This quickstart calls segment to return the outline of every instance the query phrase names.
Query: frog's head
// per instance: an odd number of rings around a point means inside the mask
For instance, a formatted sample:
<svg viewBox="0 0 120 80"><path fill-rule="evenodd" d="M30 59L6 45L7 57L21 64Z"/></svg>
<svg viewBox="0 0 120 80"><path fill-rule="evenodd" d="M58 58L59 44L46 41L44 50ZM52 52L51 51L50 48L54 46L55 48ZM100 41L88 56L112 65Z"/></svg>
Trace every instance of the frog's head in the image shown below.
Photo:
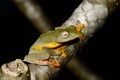
<svg viewBox="0 0 120 80"><path fill-rule="evenodd" d="M56 40L58 42L67 42L75 39L79 37L79 35L74 26L69 26L71 27L62 27L60 28L62 29L58 28L55 30L59 30L59 35Z"/></svg>

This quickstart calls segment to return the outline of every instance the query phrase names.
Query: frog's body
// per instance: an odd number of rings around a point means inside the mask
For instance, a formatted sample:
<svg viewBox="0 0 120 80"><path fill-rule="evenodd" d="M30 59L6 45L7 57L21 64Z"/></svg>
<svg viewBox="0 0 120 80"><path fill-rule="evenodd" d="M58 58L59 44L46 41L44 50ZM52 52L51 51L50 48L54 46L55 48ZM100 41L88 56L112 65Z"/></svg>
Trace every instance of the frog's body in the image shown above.
<svg viewBox="0 0 120 80"><path fill-rule="evenodd" d="M55 30L47 32L47 33L41 35L37 40L31 47L29 51L29 54L25 57L25 61L28 62L37 64L42 65L48 64L48 63L54 66L54 67L58 67L61 65L54 62L50 62L48 56L49 53L49 57L51 53L56 53L54 54L61 53L61 57L62 55L65 59L67 56L67 55L64 50L66 49L68 45L66 44L65 43L73 40L77 38L83 39L81 38L83 38L83 34L80 33L82 32L80 32L83 27L84 29L84 25L82 24L76 27L74 26L66 27L59 27L55 28ZM51 50L43 49L46 48L47 48ZM42 52L42 54L44 53L45 55L41 55ZM34 53L38 52L37 53L37 54ZM47 59L46 57L47 55ZM51 52L52 51L54 52ZM39 56L40 55L42 56ZM31 61L33 62L30 62Z"/></svg>
<svg viewBox="0 0 120 80"><path fill-rule="evenodd" d="M75 27L73 26L69 26L71 27L64 27L60 28L62 27L57 28L53 31L50 31L44 34L42 34L32 46L30 49L29 54L31 53L31 50L42 50L43 47L51 48L55 48L61 45L63 45L61 44L69 41L70 41L79 37L79 35L76 31ZM63 35L66 34L65 36Z"/></svg>

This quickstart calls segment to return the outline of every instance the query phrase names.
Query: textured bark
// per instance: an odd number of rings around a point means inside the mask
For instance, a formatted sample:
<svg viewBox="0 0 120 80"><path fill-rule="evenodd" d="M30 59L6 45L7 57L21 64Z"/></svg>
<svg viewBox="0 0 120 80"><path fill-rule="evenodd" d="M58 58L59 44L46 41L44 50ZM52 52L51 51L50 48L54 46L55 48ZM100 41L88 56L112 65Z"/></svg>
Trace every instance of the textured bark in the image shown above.
<svg viewBox="0 0 120 80"><path fill-rule="evenodd" d="M66 50L68 54L68 57L66 59L62 59L61 67L57 68L52 67L48 66L40 66L32 64L28 65L28 67L20 60L18 60L18 59L12 62L2 65L0 72L0 79L3 80L49 80L54 78L63 67L76 53L79 49L79 48L83 46L89 38L90 37L100 28L101 28L109 14L113 12L116 7L117 9L117 5L118 7L120 1L118 0L83 0L83 1L73 13L69 19L62 24L64 26L68 26L72 25L76 26L81 24L85 24L85 28L83 28L81 32L85 35L85 38L82 40L71 43L69 45ZM35 15L37 19L39 17L39 13L38 16ZM18 1L22 1L20 0L15 0ZM27 1L29 0L25 0L23 1ZM34 20L36 19L32 19L30 20ZM38 21L37 23L39 23ZM33 12L34 14L34 11Z"/></svg>
<svg viewBox="0 0 120 80"><path fill-rule="evenodd" d="M30 79L29 76L30 76L27 65L26 64L21 61L23 60L17 59L16 60L9 63L4 64L1 66L0 75L0 80L29 80Z"/></svg>

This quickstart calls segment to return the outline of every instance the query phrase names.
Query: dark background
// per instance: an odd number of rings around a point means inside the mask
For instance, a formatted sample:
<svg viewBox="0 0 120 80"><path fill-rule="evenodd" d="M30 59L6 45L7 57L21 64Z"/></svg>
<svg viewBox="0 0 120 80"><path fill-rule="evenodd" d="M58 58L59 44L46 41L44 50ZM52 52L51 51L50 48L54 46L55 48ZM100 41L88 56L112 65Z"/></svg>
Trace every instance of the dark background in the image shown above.
<svg viewBox="0 0 120 80"><path fill-rule="evenodd" d="M119 55L120 51L119 47L120 43L120 35L119 37L120 31L119 32L120 23L120 8L118 8L106 21L106 22L101 30L97 31L84 47L83 47L81 52L77 55L80 59L82 61L91 69L97 74L101 76L106 80L116 80L119 76L119 66L118 68L119 60ZM9 62L16 59L16 58L20 58L23 59L24 55L26 55L28 52L29 48L37 38L39 35L39 33L33 26L19 10L13 2L9 0L0 0L0 63L1 65L5 63ZM62 24L65 20L69 18L69 17L76 7L79 5L81 1L79 0L38 0L38 2L42 7L44 11L47 15L51 21L54 26L58 26ZM60 73L60 77L59 75L56 80L65 79L63 80L71 79L78 80L72 72L71 72L66 68Z"/></svg>

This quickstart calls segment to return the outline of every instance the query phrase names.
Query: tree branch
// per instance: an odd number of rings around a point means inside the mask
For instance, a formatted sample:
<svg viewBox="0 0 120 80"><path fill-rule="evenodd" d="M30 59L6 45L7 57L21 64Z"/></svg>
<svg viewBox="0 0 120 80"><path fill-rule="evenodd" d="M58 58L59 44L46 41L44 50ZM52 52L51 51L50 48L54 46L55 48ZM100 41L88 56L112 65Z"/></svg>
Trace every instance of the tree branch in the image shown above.
<svg viewBox="0 0 120 80"><path fill-rule="evenodd" d="M70 66L68 67L80 80L104 80L99 76L97 75L87 67L85 66L83 62L79 61L78 58L74 57L70 60L70 61L67 66ZM71 70L71 69L72 69L73 70Z"/></svg>
<svg viewBox="0 0 120 80"><path fill-rule="evenodd" d="M46 16L41 7L33 0L13 0L18 7L21 11L28 19L28 21L29 19L32 23L37 29L39 31L42 33L46 32L52 29L52 24L50 24L50 19L49 21L47 17L46 19Z"/></svg>
<svg viewBox="0 0 120 80"><path fill-rule="evenodd" d="M68 53L68 57L64 59L60 59L62 60L61 63L62 61L61 65L63 66L56 68L48 66L42 66L34 65L32 64L28 65L30 72L29 70L30 74L30 79L33 80L49 80L54 78L59 71L76 53L79 49L79 48L83 46L89 38L92 35L100 28L101 28L109 14L111 13L109 12L114 12L111 10L115 10L113 8L109 6L109 4L113 4L114 1L115 3L115 5L113 5L116 9L116 5L120 4L119 3L119 0L115 0L111 3L109 2L113 0L84 0L80 5L74 12L70 18L64 23L63 22L63 26L68 26L72 25L76 26L80 24L85 24L85 28L82 29L82 33L86 36L85 37L83 40L77 41L74 43L70 43L66 49L67 53ZM5 65L2 66L1 71L1 79L6 80L10 79L15 80L19 80L19 78L20 78L24 80L30 80L29 79L27 75L27 70L28 72L27 68L25 68L22 66L26 66L24 64L20 65L23 67L22 68L18 69L19 65L16 65L18 66L14 68L14 67L12 66L13 67L13 68L9 67L10 66L12 65L10 65L9 65L10 63L7 64L8 66ZM24 79L20 76L20 74L24 74ZM23 63L22 60L21 63ZM15 64L17 63L12 63ZM12 76L11 74L12 72Z"/></svg>
<svg viewBox="0 0 120 80"><path fill-rule="evenodd" d="M30 77L27 65L26 64L21 61L23 60L17 59L16 60L9 63L4 64L1 66L0 75L0 80L30 80L30 78L28 77Z"/></svg>

